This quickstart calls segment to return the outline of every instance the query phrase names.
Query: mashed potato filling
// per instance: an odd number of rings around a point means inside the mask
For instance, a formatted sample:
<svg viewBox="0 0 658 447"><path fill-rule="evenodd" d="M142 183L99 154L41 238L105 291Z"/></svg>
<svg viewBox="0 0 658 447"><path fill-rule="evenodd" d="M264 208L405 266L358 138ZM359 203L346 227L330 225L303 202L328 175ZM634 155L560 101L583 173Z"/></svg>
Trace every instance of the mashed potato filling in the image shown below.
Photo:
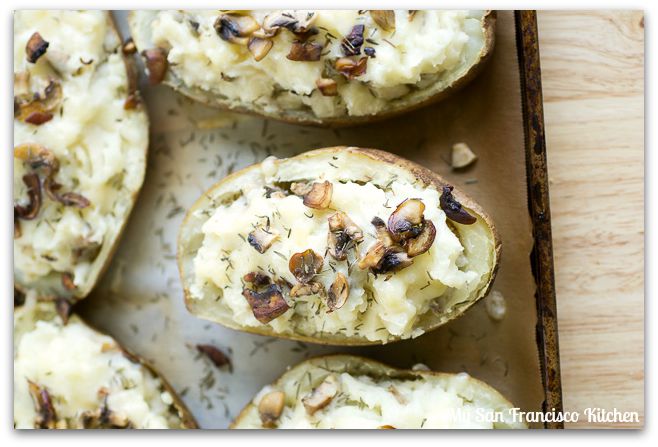
<svg viewBox="0 0 658 447"><path fill-rule="evenodd" d="M173 406L173 397L164 387L161 381L147 368L127 357L112 338L94 331L74 315L64 326L60 318L51 314L43 320L36 320L47 315L43 313L44 304L28 300L22 308L18 309L15 318L15 331L29 329L15 338L14 371L14 420L16 428L35 428L37 413L34 400L29 391L29 381L48 393L56 411L56 428L83 428L82 423L85 414L92 415L105 405L116 421L124 421L134 428L180 428L181 422Z"/></svg>
<svg viewBox="0 0 658 447"><path fill-rule="evenodd" d="M414 328L418 319L435 305L447 310L468 296L467 292L454 299L452 291L474 289L480 282L482 273L469 267L461 241L451 229L439 204L440 192L404 180L392 178L389 184L383 186L322 175L318 178L298 180L318 183L329 178L333 191L328 209L314 209L305 205L302 197L291 193L272 193L272 188L276 189L278 174L274 166L266 161L259 167L262 180L261 184L243 184L239 197L212 210L202 227L203 240L193 261L194 278L190 291L191 299L214 300L231 315L233 320L241 326L261 326L243 293L245 274L257 272L283 282L283 294L290 308L268 323L276 333L308 335L335 334L365 338L371 341L386 341L392 336L406 338L418 336L423 332ZM372 219L378 217L386 221L400 203L411 198L421 200L425 207L424 218L432 222L436 230L436 236L428 251L413 258L412 264L398 271L376 274L368 268L359 268L359 261L378 240ZM343 306L330 312L326 296L319 292L304 296L291 296L289 289L299 282L289 269L291 256L309 249L324 258L319 273L313 278L328 292L339 273L347 278L349 294ZM337 260L328 253L328 218L338 211L346 214L363 232L363 239L348 250L346 260ZM249 243L249 233L264 226L274 240L269 248L262 253ZM333 162L340 172L345 161L337 157Z"/></svg>
<svg viewBox="0 0 658 447"><path fill-rule="evenodd" d="M403 374L389 368L384 371L382 366L368 368L367 360L355 358L361 368L348 365L341 367L330 358L318 358L305 362L289 371L273 385L263 388L254 398L251 405L237 418L234 428L323 429L478 429L505 428L525 428L525 424L514 419L511 405L497 391L463 373L458 374L414 373Z"/></svg>
<svg viewBox="0 0 658 447"><path fill-rule="evenodd" d="M291 29L282 29L274 36L267 39L273 44L262 59L256 60L245 42L239 43L220 38L216 25L221 11L177 11L167 10L154 13L150 26L152 44L167 49L170 69L186 86L215 94L230 106L249 104L268 113L298 109L311 110L316 117L358 116L375 114L390 106L390 101L399 99L442 79L466 65L474 42L482 42L481 20L483 11L452 10L392 11L387 25L368 11L345 10L289 11L243 11L238 14L249 14L261 26L275 15L290 14L300 18L313 13L308 29L312 30L310 35L295 34ZM295 41L301 40L321 46L319 57L305 60L291 60L289 54ZM367 57L367 67L363 73L346 76L336 69L336 61L347 56L355 62L360 58ZM356 51L345 51L343 43L357 25L365 27ZM337 88L335 94L322 91L317 83L320 79L331 79Z"/></svg>
<svg viewBox="0 0 658 447"><path fill-rule="evenodd" d="M39 124L28 122L14 116L14 147L26 144L38 144L53 154L60 167L52 179L61 185L60 192L78 193L90 202L86 207L66 206L42 193L42 202L38 213L33 220L18 219L19 232L14 239L14 264L16 281L24 287L34 287L44 294L72 295L81 297L87 294L109 254L133 204L134 196L142 184L145 167L145 151L148 139L148 122L142 107L124 109L128 93L128 81L119 38L114 32L108 13L101 11L17 11L14 16L14 94L16 98L28 98L52 81L61 87L61 101L52 112L52 119ZM14 205L26 206L29 200L24 175L36 172L26 161L15 157L13 169ZM33 63L27 61L26 44L36 32L48 43L47 51ZM61 279L64 274L71 281L62 288Z"/></svg>

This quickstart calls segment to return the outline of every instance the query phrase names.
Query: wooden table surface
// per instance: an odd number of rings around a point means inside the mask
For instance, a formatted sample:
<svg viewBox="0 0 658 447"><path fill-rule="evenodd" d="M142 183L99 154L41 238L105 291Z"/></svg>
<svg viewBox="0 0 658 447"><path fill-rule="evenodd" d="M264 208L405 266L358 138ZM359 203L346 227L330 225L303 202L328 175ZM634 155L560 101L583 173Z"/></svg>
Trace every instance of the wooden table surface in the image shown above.
<svg viewBox="0 0 658 447"><path fill-rule="evenodd" d="M644 25L642 12L608 12L546 11L538 14L554 247L563 391L565 410L582 411L589 406L640 412L640 423L644 421L644 61ZM602 427L582 419L577 423L566 426ZM606 424L621 426L638 424Z"/></svg>

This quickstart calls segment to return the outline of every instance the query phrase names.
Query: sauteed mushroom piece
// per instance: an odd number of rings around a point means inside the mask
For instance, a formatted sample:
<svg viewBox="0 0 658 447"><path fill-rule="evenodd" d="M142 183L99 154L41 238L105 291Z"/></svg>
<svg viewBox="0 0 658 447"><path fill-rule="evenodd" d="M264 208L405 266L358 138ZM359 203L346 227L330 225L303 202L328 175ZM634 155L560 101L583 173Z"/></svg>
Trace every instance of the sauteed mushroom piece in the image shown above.
<svg viewBox="0 0 658 447"><path fill-rule="evenodd" d="M408 239L417 237L422 232L424 219L423 214L426 207L420 199L407 199L398 205L395 211L390 216L388 220L388 229L394 240L398 241L404 241Z"/></svg>
<svg viewBox="0 0 658 447"><path fill-rule="evenodd" d="M217 18L214 24L214 27L218 35L224 40L232 43L246 45L248 42L248 38L252 33L260 28L260 26L254 18L248 15L224 14Z"/></svg>
<svg viewBox="0 0 658 447"><path fill-rule="evenodd" d="M300 283L305 284L309 282L316 275L321 271L323 263L323 257L314 252L312 249L308 249L303 252L293 254L289 262L289 269L290 271Z"/></svg>
<svg viewBox="0 0 658 447"><path fill-rule="evenodd" d="M323 49L323 45L316 42L310 42L293 41L289 54L285 57L290 60L295 61L316 61L320 60L322 51Z"/></svg>
<svg viewBox="0 0 658 447"><path fill-rule="evenodd" d="M347 257L347 251L354 246L354 243L363 240L363 232L345 213L338 211L328 218L329 229L328 238L328 252L335 260L345 260Z"/></svg>
<svg viewBox="0 0 658 447"><path fill-rule="evenodd" d="M315 295L326 296L326 291L322 283L314 281L304 284L295 284L290 291L290 297L296 297Z"/></svg>
<svg viewBox="0 0 658 447"><path fill-rule="evenodd" d="M329 290L327 304L329 308L328 312L330 313L342 307L349 297L349 284L347 278L342 273L338 272Z"/></svg>
<svg viewBox="0 0 658 447"><path fill-rule="evenodd" d="M325 209L329 207L333 192L333 187L332 183L328 181L325 181L321 183L316 182L311 185L311 189L303 195L303 202L305 206L316 209Z"/></svg>
<svg viewBox="0 0 658 447"><path fill-rule="evenodd" d="M466 225L470 225L476 222L477 220L474 216L470 215L454 197L452 193L454 187L450 186L444 186L440 200L440 206L448 218L455 222Z"/></svg>
<svg viewBox="0 0 658 447"><path fill-rule="evenodd" d="M338 392L338 382L334 375L328 375L323 382L310 393L301 400L308 414L312 415L329 404Z"/></svg>
<svg viewBox="0 0 658 447"><path fill-rule="evenodd" d="M249 233L247 240L249 244L261 254L266 252L271 246L279 237L278 233L273 230L268 228L269 225L265 226L259 225L254 230Z"/></svg>
<svg viewBox="0 0 658 447"><path fill-rule="evenodd" d="M273 45L273 41L253 36L249 40L247 46L249 50L254 57L254 60L259 61L263 59L269 52Z"/></svg>
<svg viewBox="0 0 658 447"><path fill-rule="evenodd" d="M34 32L27 42L26 47L26 54L28 62L32 63L36 63L39 58L45 54L49 46L49 42L45 41L42 37L38 32Z"/></svg>
<svg viewBox="0 0 658 447"><path fill-rule="evenodd" d="M338 93L337 84L335 80L326 78L321 78L316 81L316 85L323 96L336 96Z"/></svg>
<svg viewBox="0 0 658 447"><path fill-rule="evenodd" d="M250 283L256 288L252 289L245 286L242 294L247 300L252 309L255 318L264 325L285 313L289 307L282 294L281 288L276 284L271 283L271 279L265 275L255 272L251 272L243 277L245 283Z"/></svg>
<svg viewBox="0 0 658 447"><path fill-rule="evenodd" d="M284 407L285 399L285 394L280 391L273 391L264 395L261 399L258 406L258 410L260 418L264 427L271 428L281 415Z"/></svg>

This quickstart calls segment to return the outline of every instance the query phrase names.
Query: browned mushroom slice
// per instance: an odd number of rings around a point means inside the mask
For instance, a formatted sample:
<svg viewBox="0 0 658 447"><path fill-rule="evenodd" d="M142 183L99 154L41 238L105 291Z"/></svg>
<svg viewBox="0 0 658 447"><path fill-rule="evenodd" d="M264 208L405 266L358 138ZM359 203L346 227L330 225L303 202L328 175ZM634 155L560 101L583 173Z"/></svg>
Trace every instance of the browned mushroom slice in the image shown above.
<svg viewBox="0 0 658 447"><path fill-rule="evenodd" d="M455 222L466 225L470 225L476 222L477 220L474 216L470 215L454 197L452 193L453 187L451 186L444 186L440 198L440 206L448 218Z"/></svg>
<svg viewBox="0 0 658 447"><path fill-rule="evenodd" d="M26 54L28 62L32 63L36 63L39 58L45 54L49 46L49 42L45 41L42 37L38 32L34 32L29 39L26 45Z"/></svg>
<svg viewBox="0 0 658 447"><path fill-rule="evenodd" d="M249 233L247 240L249 244L261 254L266 252L271 246L279 237L278 233L275 231L266 227L259 226Z"/></svg>
<svg viewBox="0 0 658 447"><path fill-rule="evenodd" d="M366 72L367 68L367 63L368 57L362 57L357 61L347 58L340 58L336 60L335 65L336 70L347 78L351 80L357 77L362 75Z"/></svg>
<svg viewBox="0 0 658 447"><path fill-rule="evenodd" d="M417 237L422 232L423 228L424 218L423 214L426 207L420 199L407 199L398 205L395 211L390 216L388 220L388 229L394 240L399 241L404 241L408 239Z"/></svg>
<svg viewBox="0 0 658 447"><path fill-rule="evenodd" d="M385 222L379 217L375 216L371 221L371 223L375 228L377 239L381 241L385 247L389 247L395 245L390 233L389 232Z"/></svg>
<svg viewBox="0 0 658 447"><path fill-rule="evenodd" d="M48 391L45 387L42 387L28 379L28 386L29 392L33 400L37 414L35 422L35 428L46 429L51 429L55 428L57 420L56 412L50 395Z"/></svg>
<svg viewBox="0 0 658 447"><path fill-rule="evenodd" d="M250 283L257 287L260 287L272 284L272 281L270 277L262 273L258 272L251 272L244 275L243 280L248 283Z"/></svg>
<svg viewBox="0 0 658 447"><path fill-rule="evenodd" d="M378 240L370 247L364 256L360 259L358 263L358 267L363 270L368 269L375 269L380 263L384 256L386 252L387 248L384 243Z"/></svg>
<svg viewBox="0 0 658 447"><path fill-rule="evenodd" d="M310 192L312 188L312 184L304 182L293 182L290 187L290 191L294 194L298 196L303 196Z"/></svg>
<svg viewBox="0 0 658 447"><path fill-rule="evenodd" d="M53 113L60 105L63 99L63 94L61 84L58 80L50 79L44 90L34 93L28 92L15 96L14 101L15 107L14 116L17 120L31 124L39 125L49 121L54 117Z"/></svg>
<svg viewBox="0 0 658 447"><path fill-rule="evenodd" d="M301 400L308 414L312 415L329 404L338 392L338 382L334 375L328 375L323 382L310 393Z"/></svg>
<svg viewBox="0 0 658 447"><path fill-rule="evenodd" d="M396 26L395 21L395 12L392 10L370 10L370 15L377 25L381 28L386 31L394 31Z"/></svg>
<svg viewBox="0 0 658 447"><path fill-rule="evenodd" d="M42 145L35 143L24 143L14 147L14 157L26 162L33 169L45 168L48 172L56 172L59 168L59 163L54 153Z"/></svg>
<svg viewBox="0 0 658 447"><path fill-rule="evenodd" d="M298 297L314 295L318 295L323 297L326 296L326 291L322 283L314 281L312 281L306 284L295 284L290 291L290 297Z"/></svg>
<svg viewBox="0 0 658 447"><path fill-rule="evenodd" d="M266 36L273 36L280 29L284 28L296 34L303 34L309 32L318 15L313 12L291 11L280 11L267 15L263 21L262 28Z"/></svg>
<svg viewBox="0 0 658 447"><path fill-rule="evenodd" d="M346 302L349 296L349 284L347 278L342 273L338 272L329 290L327 304L329 309L328 313L341 308Z"/></svg>
<svg viewBox="0 0 658 447"><path fill-rule="evenodd" d="M320 60L323 47L323 45L316 42L310 42L293 41L289 54L285 57L290 60L295 61L316 61Z"/></svg>
<svg viewBox="0 0 658 447"><path fill-rule="evenodd" d="M303 252L293 254L289 262L289 270L300 283L305 284L309 282L316 275L321 271L324 259L311 249L308 249Z"/></svg>
<svg viewBox="0 0 658 447"><path fill-rule="evenodd" d="M342 40L341 45L341 50L345 56L358 56L361 52L361 47L364 42L364 37L363 35L366 27L362 24L354 25L350 33Z"/></svg>
<svg viewBox="0 0 658 447"><path fill-rule="evenodd" d="M249 40L247 45L249 50L254 57L255 60L258 61L262 60L269 52L273 46L273 42L269 39L265 39L257 37L252 36Z"/></svg>
<svg viewBox="0 0 658 447"><path fill-rule="evenodd" d="M387 273L399 271L413 264L413 262L406 253L397 247L393 247L386 250L380 262L376 268L372 269L373 273L379 274L380 273Z"/></svg>
<svg viewBox="0 0 658 447"><path fill-rule="evenodd" d="M129 38L125 40L122 46L122 53L125 55L131 55L136 53L137 49L132 37L129 37Z"/></svg>
<svg viewBox="0 0 658 447"><path fill-rule="evenodd" d="M273 391L264 395L261 399L258 406L258 410L260 418L264 427L272 428L281 415L283 411L285 400L285 394L280 391Z"/></svg>
<svg viewBox="0 0 658 447"><path fill-rule="evenodd" d="M33 220L38 215L41 205L42 196L41 195L41 187L38 175L35 173L30 173L23 176L23 181L27 188L29 203L25 206L15 204L14 209L15 217L26 220Z"/></svg>
<svg viewBox="0 0 658 447"><path fill-rule="evenodd" d="M261 291L252 290L247 288L243 289L243 295L247 300L252 309L253 314L256 319L263 324L266 324L285 313L290 308L282 294L280 287L276 284L270 284Z"/></svg>
<svg viewBox="0 0 658 447"><path fill-rule="evenodd" d="M436 235L436 230L434 224L429 220L425 220L421 234L414 238L410 239L405 242L404 246L409 257L414 257L427 252L433 243Z"/></svg>
<svg viewBox="0 0 658 447"><path fill-rule="evenodd" d="M155 47L157 48L146 49L141 53L145 60L145 64L148 71L148 75L149 83L153 85L161 83L164 79L168 68L168 59L167 61L168 52L165 48Z"/></svg>
<svg viewBox="0 0 658 447"><path fill-rule="evenodd" d="M321 78L316 81L316 85L323 96L337 96L338 92L336 80L325 78Z"/></svg>
<svg viewBox="0 0 658 447"><path fill-rule="evenodd" d="M345 213L338 211L328 218L329 229L328 238L328 251L331 256L337 260L345 260L347 257L347 251L357 242L363 240L363 232Z"/></svg>
<svg viewBox="0 0 658 447"><path fill-rule="evenodd" d="M228 42L244 45L248 44L248 38L252 33L260 28L260 26L254 18L248 15L224 14L217 18L214 24L215 29L220 38Z"/></svg>
<svg viewBox="0 0 658 447"><path fill-rule="evenodd" d="M48 178L44 182L44 189L51 199L60 203L65 206L71 206L83 209L91 205L90 201L82 195L73 192L59 193L58 190L61 189L61 185L55 182L52 179Z"/></svg>
<svg viewBox="0 0 658 447"><path fill-rule="evenodd" d="M303 202L305 206L316 209L325 209L329 207L333 192L333 187L332 183L328 181L325 181L321 183L313 183L309 192L306 193L303 197Z"/></svg>

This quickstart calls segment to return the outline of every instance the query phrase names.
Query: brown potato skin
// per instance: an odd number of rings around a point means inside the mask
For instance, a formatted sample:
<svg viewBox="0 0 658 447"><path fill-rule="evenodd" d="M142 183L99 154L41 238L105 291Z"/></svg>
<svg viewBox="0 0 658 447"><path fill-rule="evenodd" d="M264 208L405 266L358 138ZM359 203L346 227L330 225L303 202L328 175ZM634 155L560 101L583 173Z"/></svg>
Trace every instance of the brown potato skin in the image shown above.
<svg viewBox="0 0 658 447"><path fill-rule="evenodd" d="M133 208L143 185L143 181L141 187L136 191L130 194L131 206L126 217L118 231L113 241L110 249L105 260L98 270L95 280L87 289L77 289L67 295L62 294L61 297L67 296L78 301L84 299L91 292L107 270L118 247ZM118 51L122 56L126 69L126 79L127 83L126 88L128 92L132 83L137 86L137 73L134 69L135 62L134 55L125 55L121 50L121 45ZM108 11L106 13L110 28L116 36L119 42L123 41L122 37L117 26L114 16ZM14 287L25 294L28 290L34 287L32 284L22 284L15 280ZM142 112L146 118L147 122L147 126L149 125L148 116L143 102L139 102L134 110ZM146 159L148 152L150 133L147 136L143 152Z"/></svg>
<svg viewBox="0 0 658 447"><path fill-rule="evenodd" d="M427 185L432 185L439 191L446 185L451 185L445 179L432 171L418 164L388 152L376 149L369 149L341 146L337 146L309 151L296 156L301 157L311 154L332 153L347 151L389 164L396 166L410 172L420 181ZM494 264L488 282L480 291L477 298L472 301L456 306L450 317L423 329L427 333L460 316L469 308L488 294L497 273L500 261L502 244L497 230L491 218L478 203L455 187L453 191L454 196L471 214L475 214L485 222L491 231L494 244ZM356 339L339 334L323 334L323 338L317 338L296 334L282 334L274 332L268 324L257 327L242 327L230 321L219 322L212 320L229 328L244 332L324 345L349 346L360 346L381 345L382 341L370 341L364 338ZM230 182L259 165L255 164L229 175L216 184L192 205L180 227L185 227L196 209L203 207L205 198L213 195L212 191L222 184ZM180 276L183 287L185 304L189 312L195 315L194 302L186 285L183 254L185 253L182 239L179 234L177 250L177 257ZM401 340L401 337L392 337L385 343L390 343Z"/></svg>
<svg viewBox="0 0 658 447"><path fill-rule="evenodd" d="M125 356L135 363L139 363L147 369L156 377L161 381L165 390L169 392L174 401L173 405L176 409L181 420L182 428L187 429L198 429L199 427L194 417L180 397L166 379L148 362L141 357L135 354L121 345L117 340L112 337ZM106 334L99 330L94 326L90 324L80 316L76 314L82 323L90 328L94 331L101 334ZM53 318L58 318L53 307ZM49 301L52 299L39 299L42 302Z"/></svg>
<svg viewBox="0 0 658 447"><path fill-rule="evenodd" d="M470 82L480 73L492 54L495 42L495 30L497 15L496 10L488 10L483 17L482 24L484 31L485 41L476 63L462 76L445 89L418 103L408 106L375 115L355 116L346 116L334 118L324 118L284 116L276 114L265 114L242 107L229 107L216 103L210 94L185 86L168 71L163 83L189 98L214 108L277 120L293 124L332 128L341 128L362 125L377 122L398 116L441 101L447 98ZM136 35L133 11L129 15L129 23L132 35Z"/></svg>
<svg viewBox="0 0 658 447"><path fill-rule="evenodd" d="M345 371L351 374L360 373L380 378L385 377L393 379L413 379L446 376L453 376L456 374L431 371L416 371L404 369L398 369L377 361L361 356L341 354L328 355L315 357L310 358L294 366L270 384L275 389L281 389L287 375L294 369L301 368L310 363L319 363L326 364L330 362L333 363L341 364L342 368L336 371ZM242 420L255 405L250 401L241 411L232 423L229 425L229 429L237 429ZM487 383L470 376L469 380L475 382L481 387L500 395L502 402L513 408L513 404Z"/></svg>

